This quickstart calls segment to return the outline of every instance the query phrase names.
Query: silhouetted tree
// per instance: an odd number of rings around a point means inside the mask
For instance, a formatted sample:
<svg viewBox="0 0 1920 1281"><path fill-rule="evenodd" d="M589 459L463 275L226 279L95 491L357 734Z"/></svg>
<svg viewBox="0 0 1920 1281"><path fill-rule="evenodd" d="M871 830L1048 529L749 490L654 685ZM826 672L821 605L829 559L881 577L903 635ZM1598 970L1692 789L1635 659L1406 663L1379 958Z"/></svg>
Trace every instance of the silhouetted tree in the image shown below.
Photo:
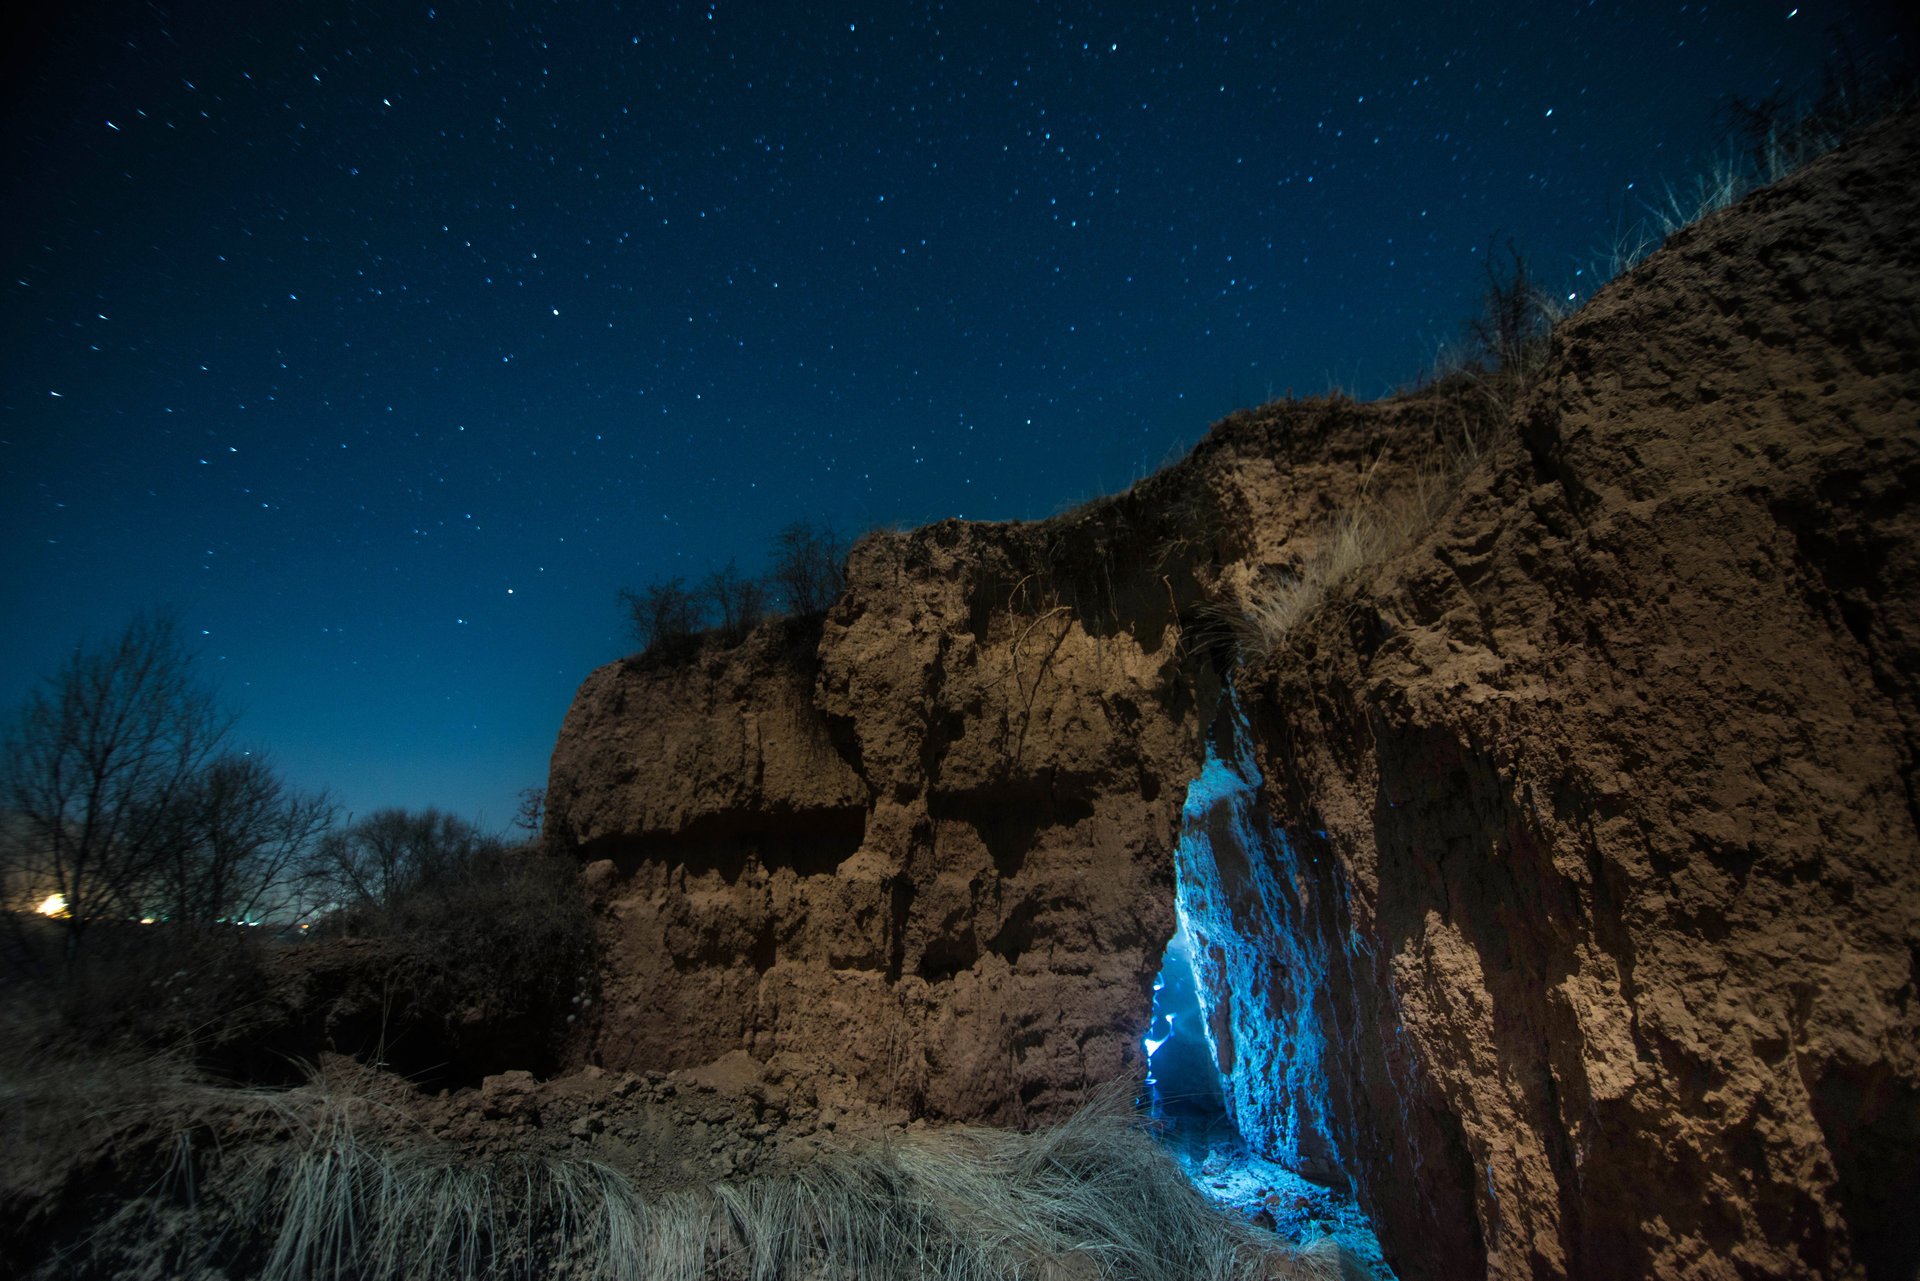
<svg viewBox="0 0 1920 1281"><path fill-rule="evenodd" d="M1550 299L1531 277L1525 257L1517 249L1512 239L1507 239L1505 264L1491 245L1485 267L1487 282L1480 313L1468 322L1468 335L1477 355L1489 372L1521 373L1539 361L1556 312Z"/></svg>
<svg viewBox="0 0 1920 1281"><path fill-rule="evenodd" d="M669 646L685 640L699 630L704 620L700 600L686 588L682 579L677 577L670 580L649 584L638 593L624 588L618 595L629 612L633 636L643 651L659 646Z"/></svg>
<svg viewBox="0 0 1920 1281"><path fill-rule="evenodd" d="M316 842L333 821L334 807L324 794L303 794L290 790L262 756L227 751L199 770L175 801L158 840L159 856L143 890L147 913L179 922L256 921L292 906L299 892Z"/></svg>
<svg viewBox="0 0 1920 1281"><path fill-rule="evenodd" d="M740 574L731 559L726 566L709 574L702 586L701 596L711 609L723 638L730 644L739 642L765 617L767 593L760 581Z"/></svg>
<svg viewBox="0 0 1920 1281"><path fill-rule="evenodd" d="M9 830L5 857L36 893L64 899L70 951L91 922L103 917L136 915L143 890L162 852L160 842L200 770L212 759L231 724L193 674L192 657L180 642L172 617L142 613L113 641L97 649L76 648L56 674L45 680L20 709L6 742L5 776L0 796L18 818Z"/></svg>
<svg viewBox="0 0 1920 1281"><path fill-rule="evenodd" d="M519 791L514 826L527 833L529 837L539 837L543 828L546 794L546 788L530 787Z"/></svg>
<svg viewBox="0 0 1920 1281"><path fill-rule="evenodd" d="M452 883L481 855L499 849L499 842L464 820L431 808L417 813L389 807L377 811L322 839L313 868L315 898L349 909L380 909L391 905L400 897Z"/></svg>
<svg viewBox="0 0 1920 1281"><path fill-rule="evenodd" d="M791 612L802 616L820 613L828 609L844 590L846 547L830 526L816 526L807 522L797 522L784 528L777 537L775 556L770 578Z"/></svg>
<svg viewBox="0 0 1920 1281"><path fill-rule="evenodd" d="M88 926L102 919L162 916L183 925L250 918L290 901L313 839L330 823L332 808L324 795L305 795L288 788L264 758L235 751L227 744L233 721L200 678L172 616L143 612L106 645L79 648L24 701L6 737L0 803L10 818L0 831L0 864L12 892L64 900L68 957L73 957Z"/></svg>

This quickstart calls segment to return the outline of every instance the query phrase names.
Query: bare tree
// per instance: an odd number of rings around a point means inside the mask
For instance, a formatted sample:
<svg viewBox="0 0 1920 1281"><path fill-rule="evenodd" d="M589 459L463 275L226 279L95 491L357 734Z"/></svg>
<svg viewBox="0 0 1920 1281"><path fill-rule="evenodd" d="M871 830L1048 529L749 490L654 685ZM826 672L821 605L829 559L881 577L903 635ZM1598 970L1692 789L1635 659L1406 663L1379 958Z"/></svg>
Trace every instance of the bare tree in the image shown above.
<svg viewBox="0 0 1920 1281"><path fill-rule="evenodd" d="M99 918L134 915L177 826L180 809L220 747L232 723L194 673L192 656L181 643L175 621L162 613L138 615L118 637L100 648L79 647L23 704L6 738L0 802L15 815L0 849L0 860L35 889L64 899L70 955L88 926Z"/></svg>
<svg viewBox="0 0 1920 1281"><path fill-rule="evenodd" d="M723 638L729 643L737 643L765 618L766 610L766 590L760 581L740 574L731 559L724 568L710 573L703 584L701 594L712 609Z"/></svg>
<svg viewBox="0 0 1920 1281"><path fill-rule="evenodd" d="M543 830L546 802L546 789L542 787L523 788L518 794L518 802L513 826L526 833L529 838L538 838Z"/></svg>
<svg viewBox="0 0 1920 1281"><path fill-rule="evenodd" d="M308 862L316 854L315 840L330 826L335 808L324 794L306 795L290 790L261 755L228 752L201 769L175 804L176 820L160 843L161 854L148 887L154 913L180 922L255 921L293 905Z"/></svg>
<svg viewBox="0 0 1920 1281"><path fill-rule="evenodd" d="M199 677L174 620L165 614L141 614L112 642L97 648L81 647L24 702L6 738L0 797L9 819L0 832L0 868L14 892L63 900L69 957L90 925L102 919L159 916L185 924L252 919L288 904L314 839L331 822L332 806L324 796L290 790L264 758L227 747L232 720Z"/></svg>
<svg viewBox="0 0 1920 1281"><path fill-rule="evenodd" d="M500 844L463 819L432 809L416 812L390 808L379 810L337 832L329 833L321 842L314 866L316 894L323 900L348 909L377 909L391 906L402 896L454 882L477 857Z"/></svg>
<svg viewBox="0 0 1920 1281"><path fill-rule="evenodd" d="M1492 244L1484 264L1487 281L1480 314L1468 321L1468 337L1476 353L1489 372L1524 375L1544 358L1547 336L1558 314L1552 300L1531 275L1526 259L1510 237L1505 244L1506 262L1503 267Z"/></svg>
<svg viewBox="0 0 1920 1281"><path fill-rule="evenodd" d="M658 646L666 647L685 641L697 631L703 622L702 602L686 588L682 579L675 579L649 584L638 593L624 588L618 595L629 612L634 638L644 651Z"/></svg>
<svg viewBox="0 0 1920 1281"><path fill-rule="evenodd" d="M807 522L797 522L784 528L777 537L775 559L770 578L785 600L788 611L802 616L825 612L845 589L845 545L830 526L815 526Z"/></svg>

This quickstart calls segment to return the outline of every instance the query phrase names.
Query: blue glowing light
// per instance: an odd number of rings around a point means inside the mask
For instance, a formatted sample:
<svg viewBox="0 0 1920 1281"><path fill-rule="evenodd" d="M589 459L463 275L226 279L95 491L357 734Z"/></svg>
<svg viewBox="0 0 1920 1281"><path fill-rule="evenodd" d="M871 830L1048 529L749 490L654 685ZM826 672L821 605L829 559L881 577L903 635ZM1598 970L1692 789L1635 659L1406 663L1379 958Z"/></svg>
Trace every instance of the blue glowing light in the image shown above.
<svg viewBox="0 0 1920 1281"><path fill-rule="evenodd" d="M1174 1034L1174 1021L1177 1015L1171 1014L1164 1014L1156 1017L1147 1034L1141 1039L1150 1062L1154 1055ZM1160 991L1163 984L1156 982L1155 989Z"/></svg>
<svg viewBox="0 0 1920 1281"><path fill-rule="evenodd" d="M1231 695L1209 739L1205 765L1188 789L1176 858L1176 913L1187 941L1198 997L1197 1020L1224 1086L1227 1111L1248 1144L1261 1154L1292 1165L1341 1165L1327 1069L1331 1051L1323 1024L1330 967L1345 960L1332 955L1318 926L1320 874L1284 832L1274 827L1260 801L1261 778L1238 703Z"/></svg>

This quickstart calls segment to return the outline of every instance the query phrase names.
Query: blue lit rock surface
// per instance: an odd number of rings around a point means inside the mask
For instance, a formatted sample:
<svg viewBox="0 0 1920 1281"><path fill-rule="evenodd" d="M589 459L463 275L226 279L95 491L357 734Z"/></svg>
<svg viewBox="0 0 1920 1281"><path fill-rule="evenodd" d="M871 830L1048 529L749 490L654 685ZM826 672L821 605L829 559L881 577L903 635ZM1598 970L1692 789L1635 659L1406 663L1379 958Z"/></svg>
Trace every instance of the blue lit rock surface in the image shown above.
<svg viewBox="0 0 1920 1281"><path fill-rule="evenodd" d="M1186 460L1115 497L1038 524L942 525L861 540L846 593L822 622L767 627L741 646L615 663L583 684L554 752L549 835L588 863L609 949L594 1053L611 1068L690 1067L744 1051L753 1062L842 1074L871 1104L917 1115L1018 1124L1058 1116L1101 1080L1137 1071L1180 858L1215 1043L1245 1136L1269 1158L1352 1188L1402 1277L1913 1276L1920 1257L1909 1204L1920 1181L1920 838L1914 825L1920 733L1920 145L1909 117L1685 232L1557 329L1544 377L1410 545L1363 566L1261 657L1230 668L1233 601L1301 567L1334 517L1362 497L1392 505L1480 401L1460 382L1380 403L1285 402L1228 418Z"/></svg>
<svg viewBox="0 0 1920 1281"><path fill-rule="evenodd" d="M1377 1061L1379 1055L1349 1056L1328 1040L1355 1023L1353 1012L1334 1008L1354 990L1349 949L1359 940L1342 929L1344 904L1323 901L1318 840L1303 851L1301 835L1275 831L1261 798L1261 780L1236 702L1223 704L1201 773L1188 790L1178 854L1178 905L1206 1001L1206 1033L1229 1093L1231 1116L1255 1146L1303 1174L1346 1183L1340 1150L1361 1140L1349 1130L1365 1113L1364 1100L1345 1096L1334 1106L1356 1057Z"/></svg>

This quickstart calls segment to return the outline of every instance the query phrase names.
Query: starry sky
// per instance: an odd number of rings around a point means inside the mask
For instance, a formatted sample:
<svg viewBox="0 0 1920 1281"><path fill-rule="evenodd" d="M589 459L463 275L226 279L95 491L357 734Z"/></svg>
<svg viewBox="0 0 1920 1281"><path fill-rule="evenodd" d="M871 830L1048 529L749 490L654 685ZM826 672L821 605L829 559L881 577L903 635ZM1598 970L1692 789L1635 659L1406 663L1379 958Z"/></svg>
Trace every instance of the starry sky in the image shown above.
<svg viewBox="0 0 1920 1281"><path fill-rule="evenodd" d="M1708 164L1724 136L1726 96L1814 91L1840 31L1857 55L1902 39L1889 10L1859 1L1146 4L174 3L39 5L4 34L4 342L0 346L0 705L10 707L78 641L105 639L144 606L175 609L253 743L302 788L328 788L347 810L434 805L504 827L519 789L538 785L573 689L592 668L631 650L616 590L726 564L758 573L779 527L806 518L847 532L945 518L1036 518L1128 484L1189 447L1224 412L1289 392L1379 395L1416 378L1474 307L1491 238L1512 236L1562 296L1584 297L1617 231Z"/></svg>

